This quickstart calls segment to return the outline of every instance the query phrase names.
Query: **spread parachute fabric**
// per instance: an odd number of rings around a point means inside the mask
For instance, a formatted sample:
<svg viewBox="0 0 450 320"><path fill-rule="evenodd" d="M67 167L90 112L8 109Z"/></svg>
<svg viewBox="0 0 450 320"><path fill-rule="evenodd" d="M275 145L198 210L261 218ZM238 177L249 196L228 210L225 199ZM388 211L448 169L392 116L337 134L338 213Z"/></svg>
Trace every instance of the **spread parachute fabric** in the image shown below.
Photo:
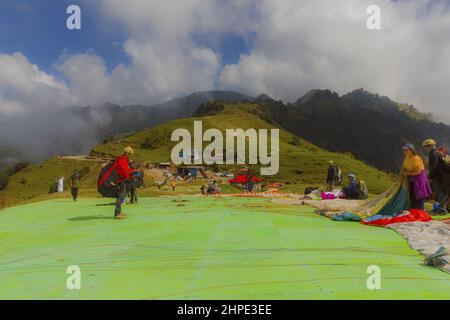
<svg viewBox="0 0 450 320"><path fill-rule="evenodd" d="M385 226L397 223L414 222L418 221L422 222L426 222L432 220L432 218L427 212L414 209L409 210L411 211L404 211L404 213L394 217L382 215L373 216L371 220L370 218L362 221L363 224L377 226ZM379 219L372 219L377 217Z"/></svg>
<svg viewBox="0 0 450 320"><path fill-rule="evenodd" d="M393 216L396 214L410 209L410 202L407 179L398 182L391 186L388 190L374 198L363 202L355 203L357 205L350 209L347 207L343 206L341 211L338 205L331 209L333 210L327 210L327 208L322 209L318 208L317 213L327 216L337 221L359 221L377 215Z"/></svg>

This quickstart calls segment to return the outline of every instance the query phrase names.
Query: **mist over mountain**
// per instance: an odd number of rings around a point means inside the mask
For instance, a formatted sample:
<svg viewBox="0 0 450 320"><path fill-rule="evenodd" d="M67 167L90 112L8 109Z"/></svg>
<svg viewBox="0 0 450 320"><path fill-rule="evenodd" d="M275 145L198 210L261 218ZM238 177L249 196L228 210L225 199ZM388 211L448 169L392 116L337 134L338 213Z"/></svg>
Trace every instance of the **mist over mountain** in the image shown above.
<svg viewBox="0 0 450 320"><path fill-rule="evenodd" d="M151 105L133 105L121 106L109 103L99 105L83 107L70 107L55 109L42 110L4 119L0 123L0 170L19 161L38 162L55 155L81 154L88 153L92 147L106 139L117 135L135 132L172 119L187 117L191 116L200 104L209 100L224 100L238 102L251 98L239 93L227 91L206 91L192 94L188 96L174 99L161 104Z"/></svg>
<svg viewBox="0 0 450 320"><path fill-rule="evenodd" d="M170 120L189 117L196 112L214 114L218 110L209 110L205 102L213 100L240 102L248 100L258 102L260 117L305 139L330 151L351 153L357 158L385 171L396 171L400 168L402 153L400 147L407 142L414 143L420 151L420 145L423 140L432 137L446 147L450 147L450 126L433 120L433 115L422 113L412 106L395 102L386 97L358 89L341 96L329 90L311 90L291 104L277 101L266 94L262 94L255 98L232 91L210 91L200 92L154 105L128 105L124 106L108 103L101 105L82 107L73 107L30 113L0 122L0 168L22 161L37 162L56 155L79 154L86 154L96 145L106 140L145 129Z"/></svg>

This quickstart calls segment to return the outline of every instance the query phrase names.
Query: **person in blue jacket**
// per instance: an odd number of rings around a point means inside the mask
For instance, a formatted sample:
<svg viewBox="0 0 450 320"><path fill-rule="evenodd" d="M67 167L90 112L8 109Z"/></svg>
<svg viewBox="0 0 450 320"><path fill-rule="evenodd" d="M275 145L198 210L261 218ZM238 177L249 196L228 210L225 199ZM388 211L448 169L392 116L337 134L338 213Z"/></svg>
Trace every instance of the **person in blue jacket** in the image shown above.
<svg viewBox="0 0 450 320"><path fill-rule="evenodd" d="M354 174L350 174L348 175L349 183L346 187L344 187L342 191L346 199L356 199L358 198L358 194L357 189L358 189L357 184L357 180L355 175Z"/></svg>

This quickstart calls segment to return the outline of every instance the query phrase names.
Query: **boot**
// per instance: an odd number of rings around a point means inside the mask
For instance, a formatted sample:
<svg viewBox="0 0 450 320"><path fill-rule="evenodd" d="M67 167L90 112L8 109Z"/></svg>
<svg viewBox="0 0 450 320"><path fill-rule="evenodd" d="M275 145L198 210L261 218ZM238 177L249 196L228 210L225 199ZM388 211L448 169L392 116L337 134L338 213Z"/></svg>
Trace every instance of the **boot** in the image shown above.
<svg viewBox="0 0 450 320"><path fill-rule="evenodd" d="M115 215L115 219L126 219L127 217L127 215L122 212L117 215Z"/></svg>

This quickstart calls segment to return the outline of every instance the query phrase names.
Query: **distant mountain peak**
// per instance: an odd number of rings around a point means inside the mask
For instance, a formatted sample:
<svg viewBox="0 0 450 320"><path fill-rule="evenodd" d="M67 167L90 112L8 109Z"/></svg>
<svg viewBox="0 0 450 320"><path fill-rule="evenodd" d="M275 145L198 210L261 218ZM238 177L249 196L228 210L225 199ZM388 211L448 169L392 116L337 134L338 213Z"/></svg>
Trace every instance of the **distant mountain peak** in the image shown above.
<svg viewBox="0 0 450 320"><path fill-rule="evenodd" d="M361 88L352 91L342 96L342 100L352 103L356 103L362 107L369 108L390 114L393 112L400 112L405 114L409 117L417 121L426 120L433 121L433 115L429 113L425 113L420 111L413 106L405 103L399 103L392 100L389 97L370 92Z"/></svg>
<svg viewBox="0 0 450 320"><path fill-rule="evenodd" d="M259 95L258 95L255 100L258 101L270 101L274 100L273 98L268 95L264 93L263 93Z"/></svg>
<svg viewBox="0 0 450 320"><path fill-rule="evenodd" d="M298 99L295 103L297 105L303 105L313 100L333 100L337 101L339 99L339 95L335 92L333 92L327 89L324 90L320 89L313 89L308 91L305 95Z"/></svg>

